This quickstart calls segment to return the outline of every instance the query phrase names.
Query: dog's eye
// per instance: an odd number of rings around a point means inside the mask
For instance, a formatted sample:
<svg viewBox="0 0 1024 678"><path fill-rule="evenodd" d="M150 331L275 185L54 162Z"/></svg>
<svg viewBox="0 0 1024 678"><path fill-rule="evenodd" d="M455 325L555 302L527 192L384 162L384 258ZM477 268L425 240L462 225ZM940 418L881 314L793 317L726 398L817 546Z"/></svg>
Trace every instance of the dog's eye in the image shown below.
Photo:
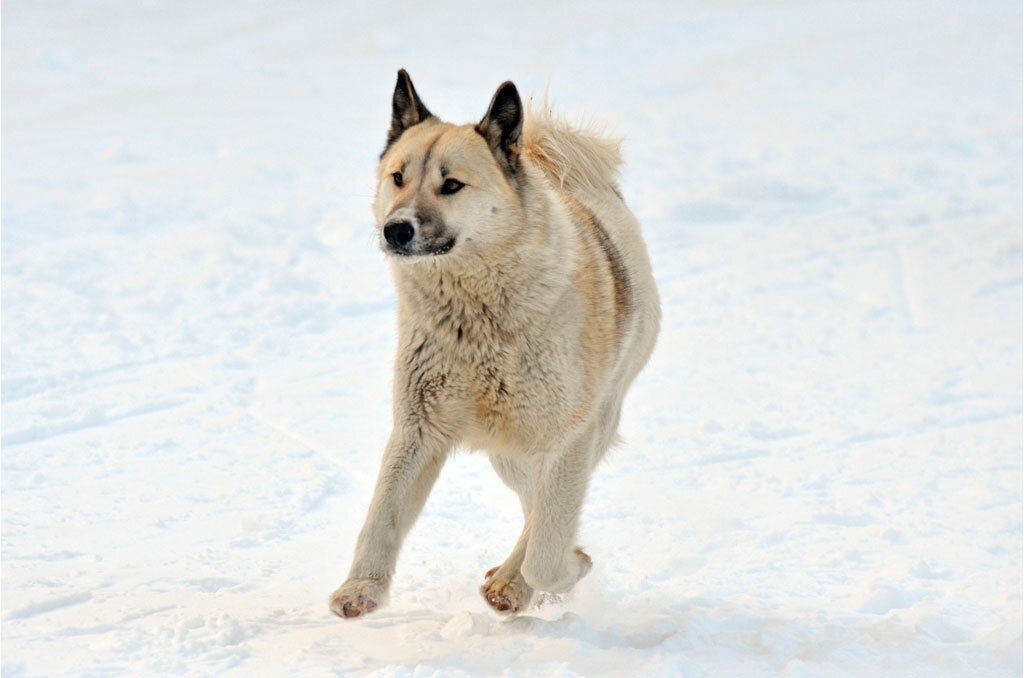
<svg viewBox="0 0 1024 678"><path fill-rule="evenodd" d="M452 194L458 192L464 185L463 183L455 179L449 178L443 184L440 191L441 194L446 195Z"/></svg>
<svg viewBox="0 0 1024 678"><path fill-rule="evenodd" d="M396 172L392 174L394 183L396 187L403 187L403 177L401 172Z"/></svg>

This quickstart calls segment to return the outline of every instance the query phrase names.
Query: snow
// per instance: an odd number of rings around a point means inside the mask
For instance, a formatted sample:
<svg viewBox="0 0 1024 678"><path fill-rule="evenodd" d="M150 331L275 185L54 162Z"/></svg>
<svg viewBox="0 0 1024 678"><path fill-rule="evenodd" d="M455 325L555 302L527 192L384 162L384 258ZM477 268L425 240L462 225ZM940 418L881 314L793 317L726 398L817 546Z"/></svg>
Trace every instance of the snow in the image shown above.
<svg viewBox="0 0 1024 678"><path fill-rule="evenodd" d="M2 407L2 669L4 675L641 675L728 676L1021 675L1022 559L1022 10L1019 2L747 2L632 5L523 2L494 5L337 3L56 3L10 0L3 6ZM620 447L592 478L580 538L596 565L574 592L509 621L492 614L476 591L487 569L503 560L521 528L518 503L479 454L453 456L403 550L389 607L347 623L328 614L327 595L344 579L389 427L395 295L374 235L369 205L396 69L405 66L430 109L457 122L481 117L496 85L511 77L523 92L549 92L561 111L596 118L627 137L623 192L643 223L665 309L658 349L627 400Z"/></svg>

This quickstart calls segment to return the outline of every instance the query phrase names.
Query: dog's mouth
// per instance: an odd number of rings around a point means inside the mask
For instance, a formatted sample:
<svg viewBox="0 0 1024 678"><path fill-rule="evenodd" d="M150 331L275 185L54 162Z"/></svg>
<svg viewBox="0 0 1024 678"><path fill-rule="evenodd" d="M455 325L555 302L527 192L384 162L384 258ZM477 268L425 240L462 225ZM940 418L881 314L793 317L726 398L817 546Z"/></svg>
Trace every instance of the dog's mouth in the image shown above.
<svg viewBox="0 0 1024 678"><path fill-rule="evenodd" d="M438 255L442 255L450 251L453 247L455 243L455 238L453 237L444 241L438 246L431 250L431 254L436 256Z"/></svg>
<svg viewBox="0 0 1024 678"><path fill-rule="evenodd" d="M425 243L416 248L386 246L385 251L403 258L414 260L419 260L444 255L451 251L456 243L456 238L452 236L445 239L431 243Z"/></svg>

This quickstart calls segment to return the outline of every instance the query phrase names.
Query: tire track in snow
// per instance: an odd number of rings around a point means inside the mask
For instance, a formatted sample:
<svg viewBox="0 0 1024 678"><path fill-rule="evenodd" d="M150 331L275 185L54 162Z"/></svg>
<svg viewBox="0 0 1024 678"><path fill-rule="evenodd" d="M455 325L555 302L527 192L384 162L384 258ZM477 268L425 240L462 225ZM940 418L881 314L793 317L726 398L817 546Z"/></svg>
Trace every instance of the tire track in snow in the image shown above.
<svg viewBox="0 0 1024 678"><path fill-rule="evenodd" d="M66 596L30 604L14 610L3 617L8 620L17 619L22 619L54 611L71 606L86 602L92 599L92 594L88 592L80 592Z"/></svg>
<svg viewBox="0 0 1024 678"><path fill-rule="evenodd" d="M39 442L63 435L71 434L85 430L114 424L126 419L162 412L179 407L192 401L188 399L147 404L139 407L126 410L115 416L111 417L106 416L102 413L90 413L78 421L71 421L49 426L34 426L14 432L4 436L0 440L0 445L6 448L32 442Z"/></svg>

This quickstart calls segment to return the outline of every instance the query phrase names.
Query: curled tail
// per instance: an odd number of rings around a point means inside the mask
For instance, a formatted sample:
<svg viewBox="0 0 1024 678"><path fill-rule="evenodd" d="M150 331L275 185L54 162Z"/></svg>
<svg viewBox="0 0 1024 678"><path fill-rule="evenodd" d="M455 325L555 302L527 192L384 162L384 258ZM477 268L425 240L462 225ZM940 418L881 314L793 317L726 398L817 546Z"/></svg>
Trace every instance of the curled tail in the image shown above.
<svg viewBox="0 0 1024 678"><path fill-rule="evenodd" d="M592 126L577 127L553 112L545 97L543 105L537 109L531 100L527 110L524 123L524 154L537 163L557 187L570 193L580 190L616 189L619 171L622 162L621 149L622 138L608 138Z"/></svg>

